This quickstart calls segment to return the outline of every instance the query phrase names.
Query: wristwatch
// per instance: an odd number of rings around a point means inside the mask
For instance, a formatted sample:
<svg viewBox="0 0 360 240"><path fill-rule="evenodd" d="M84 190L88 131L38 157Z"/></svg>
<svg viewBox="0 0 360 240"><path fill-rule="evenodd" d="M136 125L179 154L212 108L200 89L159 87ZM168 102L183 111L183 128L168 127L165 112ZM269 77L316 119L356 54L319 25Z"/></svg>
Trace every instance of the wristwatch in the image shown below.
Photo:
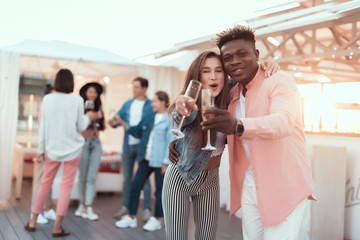
<svg viewBox="0 0 360 240"><path fill-rule="evenodd" d="M239 136L243 136L242 135L244 131L244 127L242 121L240 119L236 119L237 123L236 124L235 131L235 135Z"/></svg>

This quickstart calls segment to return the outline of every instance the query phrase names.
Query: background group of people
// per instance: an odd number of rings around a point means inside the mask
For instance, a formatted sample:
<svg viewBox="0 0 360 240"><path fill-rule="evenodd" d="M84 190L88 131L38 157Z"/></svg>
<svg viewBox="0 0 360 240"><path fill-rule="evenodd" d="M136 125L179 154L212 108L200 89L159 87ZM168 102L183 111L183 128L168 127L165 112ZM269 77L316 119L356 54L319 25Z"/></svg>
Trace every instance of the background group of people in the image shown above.
<svg viewBox="0 0 360 240"><path fill-rule="evenodd" d="M140 190L144 189L144 229L150 231L161 229L161 218L164 218L166 237L174 240L187 239L189 214L191 203L194 211L195 239L215 239L219 212L219 168L221 156L227 142L229 151L231 195L231 215L241 208L243 213L242 226L244 239L298 239L307 199L311 199L314 192L310 168L305 149L305 137L301 120L300 97L294 80L284 72L278 70L278 64L271 62L265 72L259 65L259 52L255 46L255 35L252 29L242 26L236 26L219 34L216 40L220 53L205 51L194 60L188 70L183 89L173 104L169 105L169 96L163 91L156 92L152 102L146 95L149 81L140 77L133 80L133 98L125 102L120 110L108 123L113 127L122 126L125 130L122 159L124 180L122 206L115 217L120 219L114 224L119 228L136 227ZM70 70L61 69L55 79L55 92L44 97L41 109L41 120L39 134L39 158L45 158L45 168L32 208L32 218L24 227L30 231L36 231L36 222L51 188L51 184L60 165L64 162L64 171L53 231L53 237L70 235L60 224L66 215L71 190L77 168L80 164L80 182L79 186L80 204L74 215L93 220L98 218L91 207L95 190L94 186L101 153L101 145L98 136L104 125L100 96L102 89L95 83L89 83L79 91L82 98L71 95L74 83ZM215 109L201 109L201 96L193 103L189 102L186 90L191 80L200 81L203 89L210 89L215 103ZM156 198L154 216L150 216L151 203L149 175L155 172ZM174 140L169 131L185 117L181 128L186 137ZM201 150L206 144L206 130L210 130L211 143L217 149L212 151ZM94 101L94 107L89 111L83 107L86 100ZM139 167L133 178L133 169L135 160Z"/></svg>

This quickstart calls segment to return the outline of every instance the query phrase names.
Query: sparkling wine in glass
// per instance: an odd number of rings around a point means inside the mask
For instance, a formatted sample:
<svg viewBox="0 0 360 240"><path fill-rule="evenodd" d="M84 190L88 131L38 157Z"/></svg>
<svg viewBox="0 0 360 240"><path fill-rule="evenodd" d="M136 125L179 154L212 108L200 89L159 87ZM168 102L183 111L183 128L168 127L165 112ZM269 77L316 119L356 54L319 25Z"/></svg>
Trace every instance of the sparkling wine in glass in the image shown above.
<svg viewBox="0 0 360 240"><path fill-rule="evenodd" d="M209 119L214 117L212 115L208 115L206 116L203 112L208 109L214 108L214 98L212 97L212 93L210 89L202 89L201 94L201 106L202 116L204 120ZM208 128L207 133L207 145L201 149L204 150L215 150L217 149L213 146L212 146L210 141L211 139L210 135L210 131Z"/></svg>
<svg viewBox="0 0 360 240"><path fill-rule="evenodd" d="M185 95L186 96L190 98L184 103L187 105L187 106L195 104L197 100L202 85L201 82L200 82L196 80L191 80L186 90ZM170 133L177 138L182 138L184 137L184 133L181 132L181 128L185 118L185 116L182 116L182 118L179 124L178 128L174 129L171 130Z"/></svg>
<svg viewBox="0 0 360 240"><path fill-rule="evenodd" d="M85 110L88 111L93 111L95 107L94 102L93 100L86 100L85 103Z"/></svg>

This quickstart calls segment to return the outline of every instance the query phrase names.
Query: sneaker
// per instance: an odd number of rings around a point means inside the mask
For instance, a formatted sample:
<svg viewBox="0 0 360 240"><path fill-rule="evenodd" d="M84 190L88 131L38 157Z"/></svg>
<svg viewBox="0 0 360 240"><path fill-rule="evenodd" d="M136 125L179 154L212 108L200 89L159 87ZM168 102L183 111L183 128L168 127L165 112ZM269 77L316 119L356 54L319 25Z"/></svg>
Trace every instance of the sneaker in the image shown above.
<svg viewBox="0 0 360 240"><path fill-rule="evenodd" d="M43 211L45 212L43 213L45 218L47 218L47 219L55 221L56 219L56 212L52 209L51 209L47 211Z"/></svg>
<svg viewBox="0 0 360 240"><path fill-rule="evenodd" d="M115 219L119 219L120 218L124 215L128 214L129 212L128 210L124 205L121 210L117 212L114 216Z"/></svg>
<svg viewBox="0 0 360 240"><path fill-rule="evenodd" d="M92 207L87 207L87 211L82 213L82 215L81 216L86 219L92 220L95 221L93 220L98 220L98 218L99 218L97 214L94 213Z"/></svg>
<svg viewBox="0 0 360 240"><path fill-rule="evenodd" d="M75 216L79 216L78 217L82 216L82 214L84 210L84 205L83 204L79 204L79 205L76 211L75 212Z"/></svg>
<svg viewBox="0 0 360 240"><path fill-rule="evenodd" d="M125 215L123 218L115 223L116 227L121 228L129 228L129 227L133 228L137 227L137 222L136 218L133 219L128 216L130 215Z"/></svg>
<svg viewBox="0 0 360 240"><path fill-rule="evenodd" d="M161 228L161 221L156 219L155 217L151 217L149 220L143 227L144 230L151 231L160 230Z"/></svg>
<svg viewBox="0 0 360 240"><path fill-rule="evenodd" d="M40 224L47 224L48 222L48 220L42 215L44 214L39 214L37 220L37 222L35 223ZM32 213L30 216L30 220L32 217Z"/></svg>
<svg viewBox="0 0 360 240"><path fill-rule="evenodd" d="M145 222L149 221L150 217L151 217L151 213L149 209L145 209L143 212L143 221Z"/></svg>

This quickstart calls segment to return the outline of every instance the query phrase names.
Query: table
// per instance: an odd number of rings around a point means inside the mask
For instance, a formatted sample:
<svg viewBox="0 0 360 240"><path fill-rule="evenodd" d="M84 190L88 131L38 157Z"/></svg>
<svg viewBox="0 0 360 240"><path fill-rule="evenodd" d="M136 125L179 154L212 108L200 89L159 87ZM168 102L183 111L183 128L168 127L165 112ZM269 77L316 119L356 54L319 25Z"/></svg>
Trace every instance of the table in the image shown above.
<svg viewBox="0 0 360 240"><path fill-rule="evenodd" d="M98 192L117 192L122 191L123 179L122 169L120 167L120 171L119 173L99 172L97 176L95 187L95 191ZM120 162L121 164L122 160L121 155L103 155L101 158L101 163L108 162Z"/></svg>
<svg viewBox="0 0 360 240"><path fill-rule="evenodd" d="M26 143L15 143L15 147L14 162L13 172L16 177L16 181L15 194L16 199L20 199L21 195L22 187L23 174L24 158L27 155L32 155L32 157L36 156L37 154L38 149L37 148L37 144L33 144L33 143L28 142Z"/></svg>

